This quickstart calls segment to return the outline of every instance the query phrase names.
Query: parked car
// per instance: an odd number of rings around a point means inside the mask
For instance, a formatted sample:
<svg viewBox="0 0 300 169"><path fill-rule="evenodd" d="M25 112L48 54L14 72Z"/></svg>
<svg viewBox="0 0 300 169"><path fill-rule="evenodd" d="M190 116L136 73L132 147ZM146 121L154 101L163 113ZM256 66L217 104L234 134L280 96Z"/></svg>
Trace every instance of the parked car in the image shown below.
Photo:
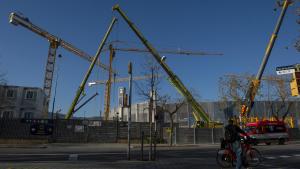
<svg viewBox="0 0 300 169"><path fill-rule="evenodd" d="M264 120L266 121L261 121L249 123L246 124L245 132L249 135L251 139L253 144L256 145L260 143L264 143L268 145L270 145L272 143L284 144L285 142L289 140L289 135L287 131L287 129L284 122L282 121L270 121Z"/></svg>

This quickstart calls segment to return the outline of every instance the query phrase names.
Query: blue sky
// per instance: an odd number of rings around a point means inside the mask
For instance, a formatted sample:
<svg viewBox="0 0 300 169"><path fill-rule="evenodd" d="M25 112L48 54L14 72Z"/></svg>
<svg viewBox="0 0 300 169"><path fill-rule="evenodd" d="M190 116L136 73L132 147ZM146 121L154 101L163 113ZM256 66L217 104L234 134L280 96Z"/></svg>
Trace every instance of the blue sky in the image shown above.
<svg viewBox="0 0 300 169"><path fill-rule="evenodd" d="M145 1L138 0L124 1L105 0L101 1L91 0L82 1L78 0L45 0L41 1L35 0L1 0L0 5L0 71L7 73L8 85L43 87L44 72L49 44L46 39L42 38L26 29L9 24L8 19L9 12L20 11L35 24L58 36L90 54L94 55L103 36L113 16L120 16L110 10L114 4L119 3L121 7L149 41L158 49L181 49L197 51L210 51L223 52L224 56L189 56L179 55L173 56L167 55L167 63L180 78L187 87L196 89L204 100L218 100L218 79L226 74L243 73L256 74L269 39L281 10L273 11L276 6L274 0L251 0L246 1L232 0L225 1L219 0L201 1L197 0L183 1L176 0L162 1L157 0ZM89 65L86 61L59 47L57 53L64 56L56 61L59 66L59 73L56 109L61 108L66 112L70 105L77 89ZM265 74L275 74L275 67L299 63L299 54L292 46L299 34L299 25L295 22L298 18L295 11L299 4L295 4L289 8L285 18L272 54L268 63ZM117 52L114 67L122 77L127 76L127 65L129 61L133 61L134 75L141 75L143 62L153 56L144 54ZM119 22L115 27L108 41L119 40L125 41L132 47L143 48L140 42L120 17ZM84 108L78 112L79 116L86 112L86 116L99 115L99 110L103 108L103 85L91 88L86 88L86 94L91 95L97 91L101 94ZM161 93L168 93L174 97L178 96L172 86L165 79L161 86ZM107 79L107 72L96 68L89 79ZM118 87L128 85L123 83L113 86L112 106L116 101L116 95ZM100 56L103 63L108 64L108 53L104 53ZM138 96L133 96L135 102L140 100Z"/></svg>

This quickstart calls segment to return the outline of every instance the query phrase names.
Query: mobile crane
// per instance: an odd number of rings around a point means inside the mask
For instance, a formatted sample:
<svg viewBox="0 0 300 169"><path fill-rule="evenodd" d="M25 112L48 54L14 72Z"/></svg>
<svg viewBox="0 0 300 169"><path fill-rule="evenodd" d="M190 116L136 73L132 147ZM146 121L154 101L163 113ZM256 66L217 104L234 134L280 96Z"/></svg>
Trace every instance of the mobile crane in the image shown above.
<svg viewBox="0 0 300 169"><path fill-rule="evenodd" d="M247 90L245 98L241 107L240 117L240 121L242 128L247 123L247 119L250 115L251 110L254 104L254 100L260 84L264 71L275 42L282 23L284 17L288 7L292 2L291 0L284 0L282 7L281 13L279 17L276 25L274 30L267 47L261 64L258 72L255 78L256 79L251 80L249 84L248 90Z"/></svg>
<svg viewBox="0 0 300 169"><path fill-rule="evenodd" d="M9 16L9 22L14 25L16 26L20 25L41 36L45 38L49 41L50 44L48 54L47 62L45 72L44 82L44 86L43 88L46 95L47 101L46 100L45 114L43 115L47 116L48 112L49 100L50 102L52 84L54 68L55 67L56 51L59 46L63 47L65 49L86 60L91 62L93 59L93 57L71 44L60 38L52 34L41 28L30 22L28 18L16 13L11 13ZM106 70L109 70L109 67L99 62L96 63L96 64ZM115 72L114 70L111 71Z"/></svg>
<svg viewBox="0 0 300 169"><path fill-rule="evenodd" d="M187 88L185 86L181 81L173 72L164 61L164 57L161 57L157 50L151 45L141 33L135 25L134 25L120 8L118 4L113 7L113 10L118 12L137 36L149 51L167 74L169 77L168 79L170 82L178 91L187 101L192 107L195 112L196 117L195 115L196 126L198 127L203 123L200 121L200 117L202 121L206 123L206 127L207 125L208 127L211 122L211 121L208 115L201 106L194 98Z"/></svg>
<svg viewBox="0 0 300 169"><path fill-rule="evenodd" d="M111 32L114 25L117 20L115 17L113 17L111 22L98 48L94 58L93 59L79 87L69 109L65 117L65 119L70 119L74 113L76 111L74 110L83 91L87 81L96 63L108 37Z"/></svg>
<svg viewBox="0 0 300 169"><path fill-rule="evenodd" d="M223 55L222 53L212 52L195 51L181 50L160 50L157 52L164 54L168 54L187 55L194 55L192 56L199 55ZM112 71L109 71L108 80L106 81L105 90L105 101L104 108L105 120L108 120L110 109L110 104L111 86L111 82ZM147 49L129 48L117 48L112 46L110 43L109 48L110 53L109 58L109 68L112 69L112 63L115 56L116 51L129 52L150 53L149 52Z"/></svg>

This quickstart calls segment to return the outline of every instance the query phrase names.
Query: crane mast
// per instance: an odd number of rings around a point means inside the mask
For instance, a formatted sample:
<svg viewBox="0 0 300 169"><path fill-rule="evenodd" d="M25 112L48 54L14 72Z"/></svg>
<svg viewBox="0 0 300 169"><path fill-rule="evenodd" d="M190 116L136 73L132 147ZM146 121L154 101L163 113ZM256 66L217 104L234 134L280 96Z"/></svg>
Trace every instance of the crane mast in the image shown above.
<svg viewBox="0 0 300 169"><path fill-rule="evenodd" d="M246 124L246 117L249 117L250 115L251 110L254 104L254 100L260 85L261 79L263 74L270 55L272 51L274 45L284 17L286 12L289 5L293 1L289 0L284 0L280 16L279 17L274 30L271 37L266 49L265 52L263 59L258 72L255 78L256 79L251 80L248 89L246 93L246 96L241 107L241 110L240 119L243 126L245 122Z"/></svg>
<svg viewBox="0 0 300 169"><path fill-rule="evenodd" d="M110 103L111 89L111 85L112 71L109 71L108 80L106 83L105 90L105 100L104 107L105 121L107 121L109 116L110 108ZM109 62L109 69L112 70L112 65L113 59L115 55L115 53L114 49L110 43L109 47L110 51Z"/></svg>
<svg viewBox="0 0 300 169"><path fill-rule="evenodd" d="M118 11L119 13L134 32L145 46L168 75L169 76L169 80L178 91L191 105L193 109L202 119L204 121L207 123L211 122L210 121L209 117L204 110L194 98L187 88L184 85L181 81L171 70L163 60L159 53L152 46L146 39L139 31L135 25L134 25L120 8L119 5L115 5L112 9Z"/></svg>
<svg viewBox="0 0 300 169"><path fill-rule="evenodd" d="M60 46L80 57L91 62L92 62L93 58L94 57L92 57L81 50L77 48L71 44L54 35L51 34L45 30L35 25L29 21L29 19L16 13L11 13L9 16L9 22L14 25L16 26L20 25L41 36L47 39L50 43L48 53L47 61L45 71L44 84L43 88L47 99L44 112L44 116L47 117L50 98L51 96L51 91L53 78L53 74L55 66L56 52L56 51L59 45ZM95 63L106 70L109 70L109 67L99 62ZM114 72L116 71L112 70L110 70Z"/></svg>

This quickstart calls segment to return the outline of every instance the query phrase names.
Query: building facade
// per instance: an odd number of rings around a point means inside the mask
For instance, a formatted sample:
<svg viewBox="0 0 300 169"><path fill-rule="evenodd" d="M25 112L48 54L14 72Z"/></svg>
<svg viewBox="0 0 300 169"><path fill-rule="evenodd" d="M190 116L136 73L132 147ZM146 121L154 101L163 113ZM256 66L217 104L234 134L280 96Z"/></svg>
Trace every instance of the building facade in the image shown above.
<svg viewBox="0 0 300 169"><path fill-rule="evenodd" d="M28 119L37 118L42 118L47 117L46 104L46 96L44 92L41 88L32 87L10 86L4 85L0 85L0 118L8 119L9 118L24 118Z"/></svg>

